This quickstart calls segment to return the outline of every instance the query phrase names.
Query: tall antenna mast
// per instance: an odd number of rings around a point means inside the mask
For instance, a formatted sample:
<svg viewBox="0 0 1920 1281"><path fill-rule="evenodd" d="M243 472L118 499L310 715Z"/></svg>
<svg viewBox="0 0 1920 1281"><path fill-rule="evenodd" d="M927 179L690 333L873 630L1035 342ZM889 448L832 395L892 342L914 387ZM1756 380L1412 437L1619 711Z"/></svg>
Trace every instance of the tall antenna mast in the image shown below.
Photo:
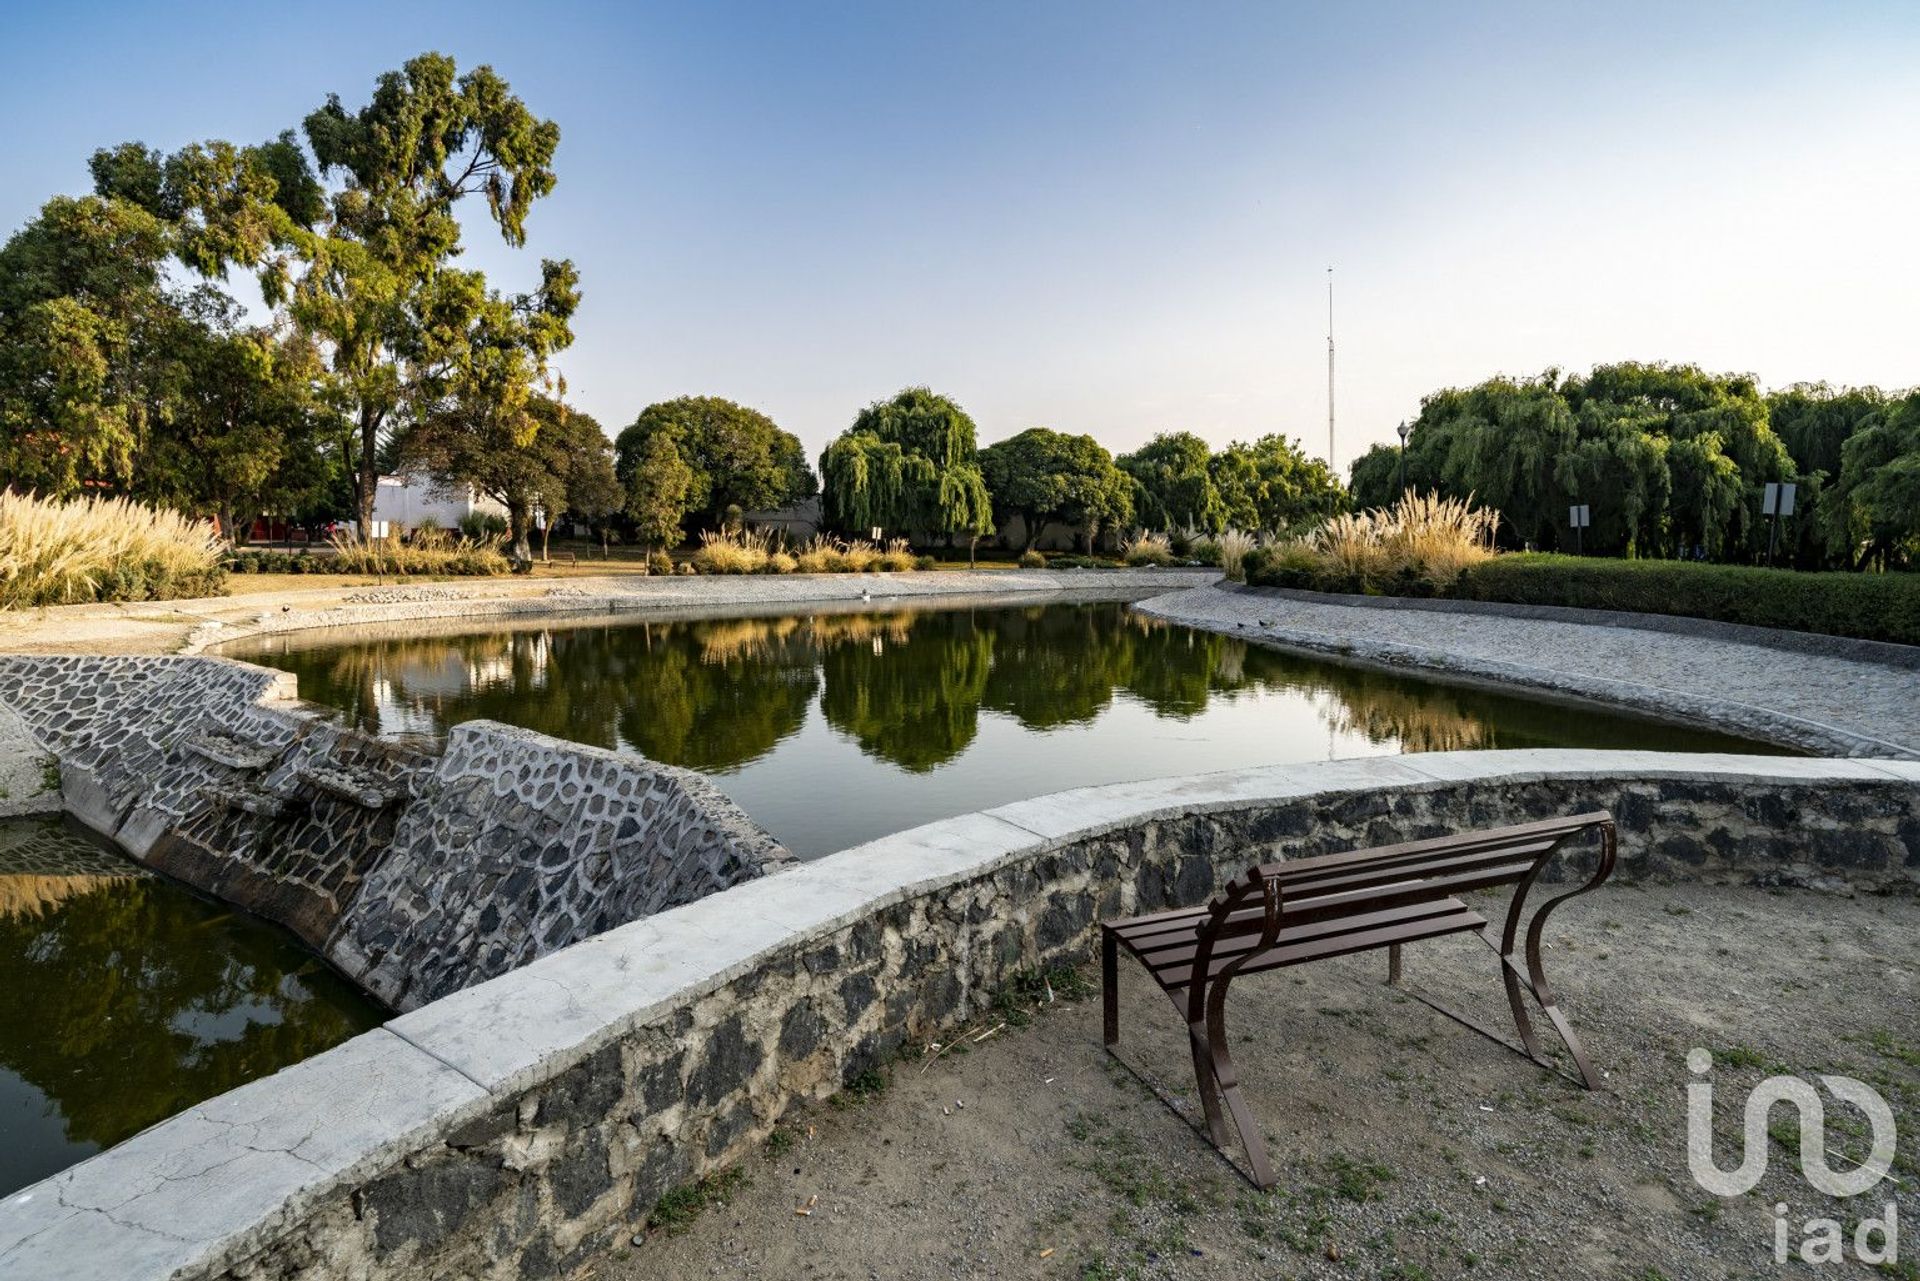
<svg viewBox="0 0 1920 1281"><path fill-rule="evenodd" d="M1335 472L1334 450L1335 446L1335 396L1334 385L1335 363L1335 348L1333 332L1333 269L1330 265L1327 269L1328 310L1327 363L1328 391L1328 447L1327 460L1329 471Z"/></svg>

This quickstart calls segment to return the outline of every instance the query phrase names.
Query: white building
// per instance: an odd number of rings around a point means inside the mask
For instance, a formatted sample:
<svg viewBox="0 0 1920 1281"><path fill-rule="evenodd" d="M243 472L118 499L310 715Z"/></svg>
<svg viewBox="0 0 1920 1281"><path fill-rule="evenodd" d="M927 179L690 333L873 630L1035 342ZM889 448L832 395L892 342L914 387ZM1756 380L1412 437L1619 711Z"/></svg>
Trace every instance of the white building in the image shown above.
<svg viewBox="0 0 1920 1281"><path fill-rule="evenodd" d="M463 519L476 513L506 519L506 509L502 504L468 486L452 483L424 474L403 474L379 477L372 519L387 522L392 533L405 533L428 523L450 531L458 530Z"/></svg>

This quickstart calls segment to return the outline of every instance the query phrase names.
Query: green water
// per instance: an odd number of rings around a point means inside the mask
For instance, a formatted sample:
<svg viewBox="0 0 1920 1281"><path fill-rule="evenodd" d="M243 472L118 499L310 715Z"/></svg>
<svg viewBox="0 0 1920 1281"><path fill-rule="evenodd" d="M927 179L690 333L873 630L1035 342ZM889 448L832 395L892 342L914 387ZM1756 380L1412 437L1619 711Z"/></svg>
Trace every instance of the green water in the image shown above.
<svg viewBox="0 0 1920 1281"><path fill-rule="evenodd" d="M1262 764L1433 750L1570 747L1766 752L1764 745L1606 710L1379 673L1280 653L1225 636L1156 622L1111 601L1007 608L913 609L697 621L546 624L404 639L291 636L235 655L297 673L302 697L339 708L349 722L376 733L438 735L459 721L483 717L703 771L794 852L809 858L925 822L1070 787Z"/></svg>
<svg viewBox="0 0 1920 1281"><path fill-rule="evenodd" d="M139 869L123 856L57 821L0 820L0 1195L41 1179L214 1095L309 1057L381 1022L381 1009L281 930Z"/></svg>

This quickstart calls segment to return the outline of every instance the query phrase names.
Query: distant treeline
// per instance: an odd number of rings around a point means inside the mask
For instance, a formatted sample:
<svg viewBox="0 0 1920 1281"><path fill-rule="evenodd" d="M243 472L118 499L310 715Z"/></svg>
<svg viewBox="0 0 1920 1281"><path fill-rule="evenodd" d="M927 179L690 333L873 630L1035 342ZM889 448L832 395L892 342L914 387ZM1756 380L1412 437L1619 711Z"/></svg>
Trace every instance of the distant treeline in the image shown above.
<svg viewBox="0 0 1920 1281"><path fill-rule="evenodd" d="M1550 369L1535 379L1494 378L1470 388L1441 390L1426 397L1408 438L1404 460L1407 487L1474 499L1503 513L1500 537L1506 545L1571 550L1570 505L1588 505L1592 525L1581 532L1585 552L1750 562L1764 557L1769 537L1761 499L1769 481L1797 485L1795 512L1781 525L1779 560L1807 567L1909 568L1920 553L1920 392L1805 384L1763 394L1750 376L1709 374L1696 366L1630 362L1597 367L1585 378ZM1351 500L1359 507L1385 506L1400 490L1402 458L1398 446L1382 444L1357 460L1352 469Z"/></svg>

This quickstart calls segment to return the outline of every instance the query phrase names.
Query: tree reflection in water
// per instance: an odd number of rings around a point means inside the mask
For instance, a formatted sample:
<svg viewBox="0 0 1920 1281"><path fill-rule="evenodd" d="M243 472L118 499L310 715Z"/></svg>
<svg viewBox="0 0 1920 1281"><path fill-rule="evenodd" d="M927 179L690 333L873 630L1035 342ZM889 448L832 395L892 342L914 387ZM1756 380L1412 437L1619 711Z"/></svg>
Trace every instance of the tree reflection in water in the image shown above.
<svg viewBox="0 0 1920 1281"><path fill-rule="evenodd" d="M19 820L0 823L0 1196L216 1094L309 1057L381 1021L378 1007L282 931L138 869L57 823Z"/></svg>
<svg viewBox="0 0 1920 1281"><path fill-rule="evenodd" d="M1569 717L1563 705L1472 687L1450 686L1273 651L1227 636L1163 623L1111 602L963 609L901 609L723 620L555 625L441 637L318 644L259 657L298 674L303 696L341 708L354 723L380 733L439 733L460 720L485 717L720 775L738 801L796 850L816 854L843 841L1063 787L1243 765L1398 751L1541 746L1756 750L1752 743L1591 709ZM818 810L849 811L831 823ZM856 759L881 768L862 775Z"/></svg>

